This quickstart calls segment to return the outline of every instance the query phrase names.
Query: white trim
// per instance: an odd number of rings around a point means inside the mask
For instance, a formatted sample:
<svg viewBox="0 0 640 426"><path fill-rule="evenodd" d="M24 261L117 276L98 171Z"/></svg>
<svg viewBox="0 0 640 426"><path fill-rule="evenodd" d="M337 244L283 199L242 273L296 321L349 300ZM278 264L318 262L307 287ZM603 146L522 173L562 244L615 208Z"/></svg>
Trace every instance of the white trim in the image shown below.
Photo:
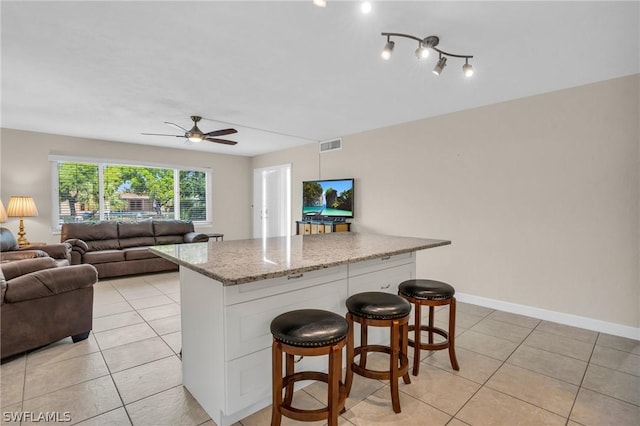
<svg viewBox="0 0 640 426"><path fill-rule="evenodd" d="M61 161L66 162L95 163L102 163L112 165L136 166L185 170L190 171L211 172L213 168L207 167L188 166L166 163L160 163L144 161L118 159L98 157L84 157L68 155L49 154L48 161L55 162Z"/></svg>
<svg viewBox="0 0 640 426"><path fill-rule="evenodd" d="M601 332L640 341L640 328L633 327L621 324L613 323L586 317L524 305L468 294L456 292L455 296L458 301L531 317L594 331Z"/></svg>

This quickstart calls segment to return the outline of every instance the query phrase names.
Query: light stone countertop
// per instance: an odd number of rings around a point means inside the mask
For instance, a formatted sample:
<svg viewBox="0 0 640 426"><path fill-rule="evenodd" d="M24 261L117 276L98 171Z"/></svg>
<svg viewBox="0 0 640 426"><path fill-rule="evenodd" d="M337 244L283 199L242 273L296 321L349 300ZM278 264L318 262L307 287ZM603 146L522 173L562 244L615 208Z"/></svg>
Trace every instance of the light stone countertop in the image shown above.
<svg viewBox="0 0 640 426"><path fill-rule="evenodd" d="M226 286L291 275L338 265L405 253L451 244L452 241L347 232L325 234L224 241L210 241L206 243L177 244L151 247L151 251L164 258L191 269L220 282Z"/></svg>

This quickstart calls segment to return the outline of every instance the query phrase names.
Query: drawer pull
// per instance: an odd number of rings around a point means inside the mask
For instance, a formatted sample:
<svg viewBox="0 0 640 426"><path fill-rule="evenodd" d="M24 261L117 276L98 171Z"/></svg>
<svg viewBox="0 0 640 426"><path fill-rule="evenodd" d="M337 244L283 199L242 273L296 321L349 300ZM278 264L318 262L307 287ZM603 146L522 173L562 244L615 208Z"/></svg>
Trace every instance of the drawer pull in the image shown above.
<svg viewBox="0 0 640 426"><path fill-rule="evenodd" d="M383 261L391 259L391 258L390 254L389 256L385 256L381 257L381 261L382 259Z"/></svg>
<svg viewBox="0 0 640 426"><path fill-rule="evenodd" d="M387 284L386 286L381 286L381 290L388 289L390 288L391 284Z"/></svg>
<svg viewBox="0 0 640 426"><path fill-rule="evenodd" d="M304 357L305 356L301 356L296 360L294 360L294 364L296 364L300 362Z"/></svg>
<svg viewBox="0 0 640 426"><path fill-rule="evenodd" d="M298 279L303 277L305 275L302 273L295 275L289 275L287 279L289 280L294 279Z"/></svg>

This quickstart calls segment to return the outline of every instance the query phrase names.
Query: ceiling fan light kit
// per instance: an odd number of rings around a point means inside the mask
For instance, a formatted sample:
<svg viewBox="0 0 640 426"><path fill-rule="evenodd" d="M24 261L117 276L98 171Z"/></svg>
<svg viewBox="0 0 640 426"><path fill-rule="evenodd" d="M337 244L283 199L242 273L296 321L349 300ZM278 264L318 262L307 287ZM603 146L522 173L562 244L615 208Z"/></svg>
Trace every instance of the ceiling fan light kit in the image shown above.
<svg viewBox="0 0 640 426"><path fill-rule="evenodd" d="M188 130L183 127L171 122L163 122L185 132L184 135L154 134L156 133L141 133L145 135L166 136L186 138L190 143L199 143L203 141L207 141L229 145L236 145L238 142L229 140L217 138L217 136L229 135L232 134L237 133L237 130L232 128L217 130L206 133L202 132L198 127L197 124L201 119L202 117L193 115L191 119L194 123L192 128Z"/></svg>
<svg viewBox="0 0 640 426"><path fill-rule="evenodd" d="M418 59L426 59L429 55L429 49L436 51L440 56L432 72L436 75L440 75L447 64L447 60L449 57L465 59L465 63L462 67L463 73L465 77L471 77L474 71L472 65L468 62L474 55L465 55L446 52L437 47L439 44L439 37L431 35L424 38L420 38L415 36L401 33L396 33L384 32L380 35L387 37L387 42L380 56L385 60L389 60L393 51L395 44L390 37L396 37L412 39L418 42L418 46L414 53Z"/></svg>

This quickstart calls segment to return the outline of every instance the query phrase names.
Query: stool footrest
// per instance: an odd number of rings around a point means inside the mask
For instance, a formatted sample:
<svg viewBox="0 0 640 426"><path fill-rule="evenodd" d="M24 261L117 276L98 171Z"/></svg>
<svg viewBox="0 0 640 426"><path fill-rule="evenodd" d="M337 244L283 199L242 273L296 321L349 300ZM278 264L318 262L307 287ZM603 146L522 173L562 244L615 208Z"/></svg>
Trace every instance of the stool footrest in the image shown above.
<svg viewBox="0 0 640 426"><path fill-rule="evenodd" d="M443 342L439 343L427 343L421 342L420 349L431 350L440 350L448 348L450 344L449 338L449 334L445 330L435 327L430 327L427 325L423 325L420 327L421 331L431 332L439 335L447 339ZM415 341L409 338L408 343L410 347L415 347ZM410 331L408 332L415 331L415 325L410 325L408 329Z"/></svg>
<svg viewBox="0 0 640 426"><path fill-rule="evenodd" d="M362 367L358 363L354 362L351 365L352 371L364 377L381 380L389 380L391 377L391 372L387 370L383 371L374 370ZM360 355L363 353L369 353L374 352L391 354L390 348L386 346L376 345L370 345L366 346L361 346L354 349L354 356ZM399 353L399 358L400 366L397 375L402 376L408 372L409 366L408 358L405 354Z"/></svg>
<svg viewBox="0 0 640 426"><path fill-rule="evenodd" d="M282 414L289 418L300 421L316 421L327 420L329 408L325 407L320 409L299 409L283 403L279 406ZM309 380L314 380L328 383L328 374L320 372L308 371L296 373L290 376L285 377L283 381L283 388L287 385L292 384L298 381ZM340 412L344 409L345 402L347 397L346 392L346 387L344 383L339 382L338 387L339 394L337 411Z"/></svg>

